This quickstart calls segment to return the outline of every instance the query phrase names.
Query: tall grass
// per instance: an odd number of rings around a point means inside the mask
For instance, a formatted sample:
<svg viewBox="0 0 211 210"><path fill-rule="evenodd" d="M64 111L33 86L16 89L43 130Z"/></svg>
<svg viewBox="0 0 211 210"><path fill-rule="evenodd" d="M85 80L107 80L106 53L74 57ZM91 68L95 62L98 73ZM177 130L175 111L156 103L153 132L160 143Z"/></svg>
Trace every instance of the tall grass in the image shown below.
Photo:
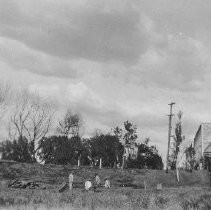
<svg viewBox="0 0 211 210"><path fill-rule="evenodd" d="M211 209L211 192L209 188L191 187L173 189L163 189L162 191L134 189L128 188L111 189L107 190L103 189L97 193L92 191L86 192L79 189L75 189L72 191L66 191L62 193L58 193L55 189L51 190L46 190L12 189L0 190L0 209L74 209L170 209L172 208L176 210L179 209Z"/></svg>

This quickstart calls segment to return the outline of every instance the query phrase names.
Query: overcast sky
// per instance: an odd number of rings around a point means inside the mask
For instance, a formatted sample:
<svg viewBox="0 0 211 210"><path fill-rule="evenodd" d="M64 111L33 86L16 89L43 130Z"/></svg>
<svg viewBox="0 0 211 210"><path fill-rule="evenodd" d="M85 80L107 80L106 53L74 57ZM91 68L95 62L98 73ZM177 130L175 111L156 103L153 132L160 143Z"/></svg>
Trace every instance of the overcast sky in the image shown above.
<svg viewBox="0 0 211 210"><path fill-rule="evenodd" d="M165 156L167 140L168 117L169 109L168 103L175 101L174 113L181 109L184 114L183 119L184 133L187 141L192 139L195 134L201 122L211 122L211 38L211 0L200 0L144 0L76 0L0 0L0 79L11 81L13 85L25 87L31 91L37 90L42 96L50 96L56 100L61 110L69 106L82 115L85 123L85 135L91 135L96 128L106 131L116 125L122 125L124 121L129 120L138 126L140 141L149 136L153 143L157 145L161 153Z"/></svg>

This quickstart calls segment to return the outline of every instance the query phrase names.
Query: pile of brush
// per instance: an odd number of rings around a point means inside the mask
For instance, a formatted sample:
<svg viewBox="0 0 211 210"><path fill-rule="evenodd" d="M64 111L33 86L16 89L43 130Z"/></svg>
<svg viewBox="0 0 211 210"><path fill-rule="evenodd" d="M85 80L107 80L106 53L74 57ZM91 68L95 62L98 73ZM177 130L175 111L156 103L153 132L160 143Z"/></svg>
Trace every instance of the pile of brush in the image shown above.
<svg viewBox="0 0 211 210"><path fill-rule="evenodd" d="M16 180L14 180L10 182L9 181L8 187L11 188L18 188L22 189L27 188L32 189L39 188L46 189L46 187L41 185L40 184L33 181Z"/></svg>

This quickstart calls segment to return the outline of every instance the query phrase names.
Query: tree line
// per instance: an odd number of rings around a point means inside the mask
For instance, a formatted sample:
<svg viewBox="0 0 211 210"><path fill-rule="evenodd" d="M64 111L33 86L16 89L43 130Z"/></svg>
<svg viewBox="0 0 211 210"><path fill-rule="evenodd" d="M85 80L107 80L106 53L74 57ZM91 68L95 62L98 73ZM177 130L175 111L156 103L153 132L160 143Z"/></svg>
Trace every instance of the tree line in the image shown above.
<svg viewBox="0 0 211 210"><path fill-rule="evenodd" d="M57 164L89 165L98 166L101 159L102 167L115 167L122 166L132 168L142 168L146 167L154 169L163 169L163 164L162 159L155 146L149 146L149 139L141 143L137 143L138 136L137 133L137 127L128 121L124 121L122 128L117 126L107 133L97 132L92 136L87 138L82 138L80 132L83 125L83 119L79 114L73 113L69 107L61 120L55 120L55 110L52 105L48 100L41 97L37 94L22 90L13 92L9 86L5 85L0 85L0 112L2 117L5 110L8 111L5 115L7 117L8 124L7 128L8 134L8 138L2 142L0 148L2 155L2 159L33 163L38 162ZM125 149L133 145L137 148L136 157L125 156ZM56 129L52 129L56 123Z"/></svg>
<svg viewBox="0 0 211 210"><path fill-rule="evenodd" d="M193 144L189 142L189 145L183 148L182 147L182 142L183 144L185 140L185 136L183 135L182 122L183 112L181 111L179 111L176 116L176 123L174 132L173 139L170 149L170 156L168 165L172 171L178 168L178 165L182 165L181 164L182 161L185 165L182 167L191 172L192 172L193 169L197 169L198 167L197 163L196 162L195 155L196 153ZM179 157L179 153L180 155L182 157Z"/></svg>

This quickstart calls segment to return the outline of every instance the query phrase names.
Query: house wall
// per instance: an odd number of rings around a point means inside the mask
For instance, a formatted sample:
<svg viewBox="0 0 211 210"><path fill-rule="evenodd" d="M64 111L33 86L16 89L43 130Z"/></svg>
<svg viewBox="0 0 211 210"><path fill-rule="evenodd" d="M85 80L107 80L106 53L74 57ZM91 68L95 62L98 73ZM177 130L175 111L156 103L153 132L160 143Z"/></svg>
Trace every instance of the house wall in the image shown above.
<svg viewBox="0 0 211 210"><path fill-rule="evenodd" d="M204 152L208 147L211 143L211 123L205 123L201 124L198 130L194 139L194 147L196 154L195 153L196 162L198 162L199 163L201 158L204 156Z"/></svg>
<svg viewBox="0 0 211 210"><path fill-rule="evenodd" d="M202 156L202 126L200 126L198 130L194 139L194 148L196 153L195 154L196 162L200 163L199 162Z"/></svg>
<svg viewBox="0 0 211 210"><path fill-rule="evenodd" d="M202 125L203 131L203 150L205 150L209 145L210 143L211 145L211 124L209 123L204 124Z"/></svg>

